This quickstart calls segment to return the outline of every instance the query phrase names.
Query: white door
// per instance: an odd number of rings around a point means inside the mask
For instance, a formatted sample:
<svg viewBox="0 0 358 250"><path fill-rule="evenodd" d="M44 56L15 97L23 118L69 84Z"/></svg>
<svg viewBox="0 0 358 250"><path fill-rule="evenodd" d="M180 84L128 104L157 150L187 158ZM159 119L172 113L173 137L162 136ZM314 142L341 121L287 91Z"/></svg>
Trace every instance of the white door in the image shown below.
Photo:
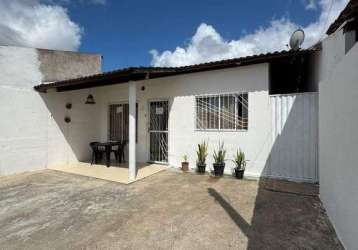
<svg viewBox="0 0 358 250"><path fill-rule="evenodd" d="M291 94L271 96L272 124L272 147L270 155L270 164L265 174L272 177L290 179L299 181L318 182L318 97L317 93L301 93L299 94Z"/></svg>
<svg viewBox="0 0 358 250"><path fill-rule="evenodd" d="M150 155L149 157L151 162L166 163L168 162L168 101L151 101L149 104L149 125Z"/></svg>

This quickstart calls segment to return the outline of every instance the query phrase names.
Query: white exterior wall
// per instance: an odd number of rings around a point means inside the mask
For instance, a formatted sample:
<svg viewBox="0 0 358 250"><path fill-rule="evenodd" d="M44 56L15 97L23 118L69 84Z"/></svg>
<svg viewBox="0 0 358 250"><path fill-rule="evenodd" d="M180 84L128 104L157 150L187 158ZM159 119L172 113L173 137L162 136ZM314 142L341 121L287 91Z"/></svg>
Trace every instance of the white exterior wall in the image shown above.
<svg viewBox="0 0 358 250"><path fill-rule="evenodd" d="M49 111L47 139L48 141L48 166L66 164L81 161L87 161L91 159L91 150L89 146L90 142L99 140L100 136L99 123L99 104L90 105L85 103L87 97L90 91L86 90L77 90L79 91L63 92L58 93L53 91L45 94L41 94ZM66 103L72 103L72 109L66 109ZM71 118L71 122L67 123L63 120L67 116Z"/></svg>
<svg viewBox="0 0 358 250"><path fill-rule="evenodd" d="M320 193L321 199L334 226L338 235L346 249L357 249L358 221L358 181L357 183L358 169L357 165L358 159L358 134L357 132L358 118L358 47L357 43L345 56L344 37L342 31L338 31L323 41L323 47L322 52L319 58L319 121L320 173Z"/></svg>
<svg viewBox="0 0 358 250"><path fill-rule="evenodd" d="M27 171L43 169L49 165L60 164L81 160L90 160L90 151L88 143L99 138L99 121L97 117L96 105L84 105L89 90L58 93L39 94L32 87L42 82L44 76L41 72L41 63L39 59L39 50L35 49L4 46L0 46L0 112L1 116L0 127L0 175L7 175ZM64 122L65 115L70 115L73 120L69 125ZM72 102L73 108L69 111L65 109L66 102Z"/></svg>
<svg viewBox="0 0 358 250"><path fill-rule="evenodd" d="M46 154L47 141L46 134L42 132L47 130L47 111L41 98L37 92L33 91L33 84L41 82L42 76L39 70L40 63L37 57L37 53L35 49L30 49L10 47L0 47L0 98L1 102L0 109L1 118L0 125L0 175L5 175L30 170L42 169L46 167L47 153Z"/></svg>
<svg viewBox="0 0 358 250"><path fill-rule="evenodd" d="M211 71L137 82L137 101L139 106L138 125L137 161L143 162L148 161L149 157L148 112L148 104L149 100L164 99L169 99L169 164L176 167L180 167L183 154L188 154L191 169L196 167L196 145L203 140L209 141L208 168L212 168L212 152L218 145L219 141L225 142L225 146L227 150L227 158L232 159L235 151L240 147L244 150L249 161L246 174L253 176L259 176L265 167L271 144L271 119L268 89L268 63L230 69ZM237 93L240 92L249 92L249 131L221 132L209 132L195 131L195 95L227 93ZM101 139L106 141L108 126L108 104L128 101L128 84L122 84L97 88L94 97L99 96L102 101L101 106ZM226 173L230 173L234 163L227 159ZM141 90L141 86L145 86L145 91Z"/></svg>

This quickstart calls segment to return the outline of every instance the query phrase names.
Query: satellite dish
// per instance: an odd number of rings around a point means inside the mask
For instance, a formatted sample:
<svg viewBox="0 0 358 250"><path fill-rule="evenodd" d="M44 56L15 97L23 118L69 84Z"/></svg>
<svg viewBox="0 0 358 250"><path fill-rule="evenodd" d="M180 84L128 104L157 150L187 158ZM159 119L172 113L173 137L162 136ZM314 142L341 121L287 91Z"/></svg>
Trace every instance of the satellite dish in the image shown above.
<svg viewBox="0 0 358 250"><path fill-rule="evenodd" d="M305 34L303 30L301 29L296 29L298 30L294 31L290 38L289 45L292 50L299 50L305 38Z"/></svg>

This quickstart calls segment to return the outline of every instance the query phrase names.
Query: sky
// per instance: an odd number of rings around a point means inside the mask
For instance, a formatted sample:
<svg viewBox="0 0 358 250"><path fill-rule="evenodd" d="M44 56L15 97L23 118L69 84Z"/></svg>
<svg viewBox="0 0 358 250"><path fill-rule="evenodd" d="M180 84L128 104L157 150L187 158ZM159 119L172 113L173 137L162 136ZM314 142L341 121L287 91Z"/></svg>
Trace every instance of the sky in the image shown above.
<svg viewBox="0 0 358 250"><path fill-rule="evenodd" d="M302 28L307 36L302 47L307 48L324 38L325 31L349 1L347 0L223 0L84 0L0 0L0 45L7 45L86 52L103 54L103 63L102 70L106 71L133 66L180 66L282 50L286 50L290 35L296 28Z"/></svg>

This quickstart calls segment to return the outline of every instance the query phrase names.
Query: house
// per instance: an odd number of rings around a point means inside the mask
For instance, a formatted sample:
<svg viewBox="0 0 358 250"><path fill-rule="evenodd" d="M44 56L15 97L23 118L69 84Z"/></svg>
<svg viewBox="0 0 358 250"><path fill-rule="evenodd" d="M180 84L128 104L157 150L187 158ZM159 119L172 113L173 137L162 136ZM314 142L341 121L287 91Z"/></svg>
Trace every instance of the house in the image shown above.
<svg viewBox="0 0 358 250"><path fill-rule="evenodd" d="M84 161L90 158L89 142L122 139L129 139L128 151L129 159L130 178L135 179L135 162L152 162L168 164L179 168L183 155L188 155L191 167L195 168L197 143L208 141L210 156L220 141L224 143L230 158L240 146L247 153L250 164L247 174L257 177L263 175L316 182L317 178L317 144L316 135L317 119L311 117L311 120L303 118L304 101L291 104L296 116L290 119L305 120L298 133L303 133L298 137L304 137L305 125L313 136L296 143L291 141L289 145L296 145L301 154L295 152L296 156L307 158L300 172L294 169L294 164L281 171L272 168L271 162L281 156L271 153L273 148L284 147L283 143L290 138L280 139L281 144L277 146L276 137L272 137L272 125L276 115L272 113L271 94L288 94L292 98L306 98L312 108L309 116L317 115L316 86L305 77L308 73L311 56L314 50L300 50L302 51L281 52L177 68L131 68L39 85L35 86L49 109L53 117L51 123L57 124L63 132L69 145L61 148L72 149L70 161ZM57 147L62 144L49 136L49 150L56 147L55 154L68 155ZM48 161L58 164L66 159L49 155ZM88 105L84 102L89 94L95 98L95 105ZM72 120L69 125L63 122L66 111ZM231 173L233 163L227 161L226 173ZM73 108L68 112L64 107L67 102L72 102ZM304 151L304 147L311 147L313 153ZM290 132L281 131L283 136L289 136ZM281 72L282 67L286 67L287 75ZM208 164L212 163L212 157L208 157ZM300 68L300 73L296 73L296 68ZM288 146L289 151L295 149ZM301 93L314 92L309 94Z"/></svg>
<svg viewBox="0 0 358 250"><path fill-rule="evenodd" d="M138 164L142 162L155 162L179 168L183 155L188 155L191 168L195 168L197 144L206 140L209 144L208 166L212 163L212 154L220 142L224 143L229 159L239 147L246 153L249 160L246 176L281 178L298 181L319 182L322 201L344 245L350 250L356 247L358 199L356 195L358 188L355 178L358 173L356 156L358 139L354 129L357 125L358 89L357 84L358 74L357 19L358 0L352 0L327 31L327 38L312 48L295 51L284 51L182 67L136 67L101 73L101 55L0 46L0 64L3 72L0 76L0 113L5 117L0 124L0 175L88 161L91 157L90 142L123 139L128 140L127 154L129 179L135 180ZM227 160L226 173L231 174L232 162ZM85 104L89 97L94 98L94 104Z"/></svg>

